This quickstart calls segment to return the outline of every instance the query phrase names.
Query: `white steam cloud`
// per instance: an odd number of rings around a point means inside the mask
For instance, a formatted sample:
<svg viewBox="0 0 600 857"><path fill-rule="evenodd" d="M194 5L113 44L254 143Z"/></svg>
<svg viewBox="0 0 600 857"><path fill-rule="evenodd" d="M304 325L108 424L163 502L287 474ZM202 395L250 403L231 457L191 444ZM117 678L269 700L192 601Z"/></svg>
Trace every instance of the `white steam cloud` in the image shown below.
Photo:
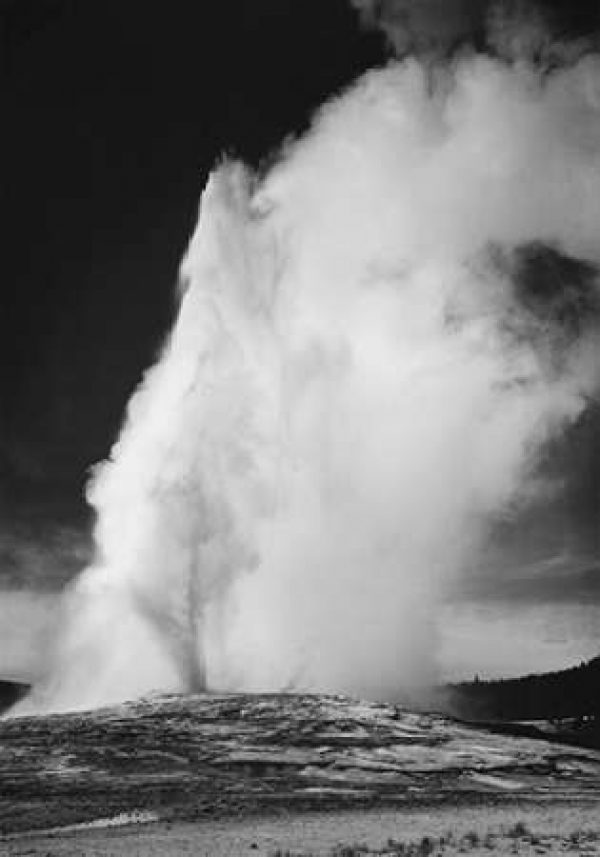
<svg viewBox="0 0 600 857"><path fill-rule="evenodd" d="M183 294L178 318L162 355L130 402L125 426L109 460L96 470L88 496L98 514L96 559L66 596L64 626L53 669L28 703L41 709L91 706L157 689L224 688L330 690L385 697L435 678L437 606L480 548L495 517L527 498L540 447L579 415L598 385L598 348L588 311L572 330L522 299L512 250L539 241L569 257L600 263L600 59L592 56L543 76L531 66L472 56L433 70L412 59L369 74L320 112L310 133L285 151L279 163L262 179L228 163L214 172L203 195L199 221L182 266Z"/></svg>
<svg viewBox="0 0 600 857"><path fill-rule="evenodd" d="M351 0L352 5L358 12L365 27L380 29L394 53L400 57L412 53L445 55L466 40L470 40L475 32L482 29L491 0Z"/></svg>

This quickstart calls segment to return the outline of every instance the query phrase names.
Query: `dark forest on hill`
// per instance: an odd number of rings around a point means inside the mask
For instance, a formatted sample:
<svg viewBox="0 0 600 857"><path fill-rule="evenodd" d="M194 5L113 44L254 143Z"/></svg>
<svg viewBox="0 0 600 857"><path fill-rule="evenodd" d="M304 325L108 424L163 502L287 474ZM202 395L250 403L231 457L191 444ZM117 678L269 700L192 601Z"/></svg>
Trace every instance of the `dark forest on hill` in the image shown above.
<svg viewBox="0 0 600 857"><path fill-rule="evenodd" d="M564 670L509 679L491 680L476 680L447 686L442 693L444 710L461 719L491 725L497 730L536 737L545 737L586 746L600 747L600 656Z"/></svg>
<svg viewBox="0 0 600 857"><path fill-rule="evenodd" d="M27 685L7 680L0 680L0 713L8 709L23 697L29 689Z"/></svg>

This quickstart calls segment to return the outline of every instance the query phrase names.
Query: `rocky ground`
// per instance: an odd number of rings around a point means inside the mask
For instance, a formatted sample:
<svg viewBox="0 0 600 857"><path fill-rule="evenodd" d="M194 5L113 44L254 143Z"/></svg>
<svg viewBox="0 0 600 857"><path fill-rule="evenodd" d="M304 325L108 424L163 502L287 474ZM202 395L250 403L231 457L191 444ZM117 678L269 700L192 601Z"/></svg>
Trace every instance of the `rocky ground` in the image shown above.
<svg viewBox="0 0 600 857"><path fill-rule="evenodd" d="M486 853L490 849L540 853L564 852L576 844L579 852L595 853L600 833L600 752L479 731L433 714L418 714L391 706L358 702L336 696L240 695L157 698L87 713L8 719L0 723L0 854L151 854L192 852L198 854L276 853L281 847L296 853L330 853L342 842L356 849L369 830L354 830L352 824L371 824L368 845L376 853ZM225 844L216 848L218 829ZM281 831L298 833L290 840ZM279 838L264 831L280 830Z"/></svg>

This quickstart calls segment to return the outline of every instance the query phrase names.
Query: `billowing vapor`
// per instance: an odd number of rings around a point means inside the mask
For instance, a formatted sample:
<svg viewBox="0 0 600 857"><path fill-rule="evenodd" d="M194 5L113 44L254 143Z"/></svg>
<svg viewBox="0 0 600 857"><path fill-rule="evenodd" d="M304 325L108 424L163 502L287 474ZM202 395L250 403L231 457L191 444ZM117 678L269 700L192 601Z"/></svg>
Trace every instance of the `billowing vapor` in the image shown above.
<svg viewBox="0 0 600 857"><path fill-rule="evenodd" d="M490 0L351 0L365 26L381 30L394 53L400 57L412 53L445 55L461 43L484 31Z"/></svg>
<svg viewBox="0 0 600 857"><path fill-rule="evenodd" d="M434 58L445 57L472 44L482 45L495 56L510 60L535 60L539 65L551 66L572 61L598 47L598 34L590 34L600 23L598 11L593 5L573 11L573 4L565 0L350 0L365 27L380 30L392 52L399 58L412 54Z"/></svg>
<svg viewBox="0 0 600 857"><path fill-rule="evenodd" d="M370 73L320 111L309 134L287 148L267 175L255 176L239 164L225 163L215 170L202 197L198 224L181 269L181 307L164 352L130 401L125 425L109 460L95 470L88 497L97 514L96 559L65 596L63 628L52 669L28 703L43 709L90 706L159 689L309 689L388 697L435 679L437 607L484 545L495 520L532 498L540 450L579 416L599 387L597 266L600 262L600 59L592 55L543 75L527 62L511 63L473 55L431 67L412 59Z"/></svg>

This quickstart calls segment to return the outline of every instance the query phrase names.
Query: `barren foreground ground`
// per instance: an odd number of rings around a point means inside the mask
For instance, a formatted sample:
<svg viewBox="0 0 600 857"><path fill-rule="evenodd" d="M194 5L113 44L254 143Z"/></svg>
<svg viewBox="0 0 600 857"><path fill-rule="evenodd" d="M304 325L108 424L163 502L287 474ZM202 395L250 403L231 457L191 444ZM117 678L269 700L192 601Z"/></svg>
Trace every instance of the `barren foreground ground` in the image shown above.
<svg viewBox="0 0 600 857"><path fill-rule="evenodd" d="M448 807L414 810L374 810L291 814L286 816L197 822L151 823L109 828L65 831L47 835L23 834L0 841L0 854L52 857L122 857L171 857L184 854L199 857L298 857L308 855L328 857L357 857L369 854L402 857L425 857L429 855L487 854L492 857L509 854L532 855L600 854L600 810L598 805L562 805L540 806L531 804L506 807L462 807L458 810Z"/></svg>
<svg viewBox="0 0 600 857"><path fill-rule="evenodd" d="M316 854L343 857L367 853L401 855L600 853L600 752L475 731L445 718L334 697L283 695L206 696L161 698L90 713L7 720L0 724L0 855L62 855L251 855Z"/></svg>

